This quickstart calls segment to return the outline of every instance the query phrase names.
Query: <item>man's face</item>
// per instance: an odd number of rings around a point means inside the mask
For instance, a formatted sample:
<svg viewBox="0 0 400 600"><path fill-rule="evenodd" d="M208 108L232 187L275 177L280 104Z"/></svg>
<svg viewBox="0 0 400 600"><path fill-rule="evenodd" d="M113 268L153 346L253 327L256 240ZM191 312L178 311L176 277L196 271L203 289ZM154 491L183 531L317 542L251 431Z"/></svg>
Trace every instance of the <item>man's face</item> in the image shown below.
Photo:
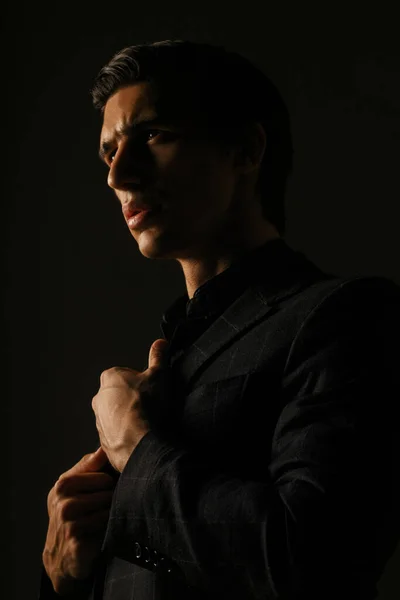
<svg viewBox="0 0 400 600"><path fill-rule="evenodd" d="M161 211L156 213L138 227L130 230L144 256L151 258L198 258L220 244L226 232L231 229L232 211L235 186L235 173L232 153L224 151L207 136L204 129L193 121L171 122L157 112L155 99L150 83L141 82L118 91L106 102L100 145L104 152L103 158L109 167L108 184L114 191L121 205L128 224L127 207L136 203L153 207L161 206ZM134 127L128 127L145 120L150 121ZM123 130L122 136L116 133Z"/></svg>

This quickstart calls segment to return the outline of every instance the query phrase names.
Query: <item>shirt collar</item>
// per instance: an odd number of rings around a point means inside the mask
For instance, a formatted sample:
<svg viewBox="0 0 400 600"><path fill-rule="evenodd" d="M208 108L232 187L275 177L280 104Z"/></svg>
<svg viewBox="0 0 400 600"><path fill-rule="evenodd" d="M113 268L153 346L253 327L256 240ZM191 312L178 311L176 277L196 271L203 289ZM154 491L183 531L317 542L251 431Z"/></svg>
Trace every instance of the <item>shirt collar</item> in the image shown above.
<svg viewBox="0 0 400 600"><path fill-rule="evenodd" d="M282 237L269 241L247 253L232 263L229 267L200 286L195 292L191 300L189 298L187 292L176 299L163 314L160 326L164 336L169 338L179 321L187 319L208 318L214 318L222 313L244 290L256 274L264 271L268 264L268 260L283 248L288 248Z"/></svg>

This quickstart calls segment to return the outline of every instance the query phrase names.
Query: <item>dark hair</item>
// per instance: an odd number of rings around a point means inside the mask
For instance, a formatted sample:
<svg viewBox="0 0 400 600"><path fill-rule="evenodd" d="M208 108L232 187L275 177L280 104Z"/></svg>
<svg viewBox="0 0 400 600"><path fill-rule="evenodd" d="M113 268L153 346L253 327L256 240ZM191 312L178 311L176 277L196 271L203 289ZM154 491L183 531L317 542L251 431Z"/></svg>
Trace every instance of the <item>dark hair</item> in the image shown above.
<svg viewBox="0 0 400 600"><path fill-rule="evenodd" d="M218 46L181 40L164 41L127 47L117 53L100 71L91 90L94 107L103 112L107 101L116 91L133 83L147 81L151 83L163 106L167 103L169 112L176 111L177 116L184 112L188 116L203 118L219 140L223 142L237 141L247 124L260 121L266 132L266 150L260 168L257 189L260 193L264 217L274 224L281 235L285 233L285 193L287 180L292 170L293 162L293 150L289 114L280 93L266 75L244 57Z"/></svg>

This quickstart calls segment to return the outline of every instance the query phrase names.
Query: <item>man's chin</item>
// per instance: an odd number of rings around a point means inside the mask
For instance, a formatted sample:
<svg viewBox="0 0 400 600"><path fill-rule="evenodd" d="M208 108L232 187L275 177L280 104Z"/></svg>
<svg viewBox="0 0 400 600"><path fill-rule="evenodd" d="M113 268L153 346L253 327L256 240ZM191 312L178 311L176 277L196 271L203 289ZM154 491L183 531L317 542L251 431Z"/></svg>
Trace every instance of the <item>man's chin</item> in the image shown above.
<svg viewBox="0 0 400 600"><path fill-rule="evenodd" d="M157 236L154 231L146 230L135 236L140 253L145 257L151 259L162 259L175 258L176 249L173 239L167 240L165 236Z"/></svg>

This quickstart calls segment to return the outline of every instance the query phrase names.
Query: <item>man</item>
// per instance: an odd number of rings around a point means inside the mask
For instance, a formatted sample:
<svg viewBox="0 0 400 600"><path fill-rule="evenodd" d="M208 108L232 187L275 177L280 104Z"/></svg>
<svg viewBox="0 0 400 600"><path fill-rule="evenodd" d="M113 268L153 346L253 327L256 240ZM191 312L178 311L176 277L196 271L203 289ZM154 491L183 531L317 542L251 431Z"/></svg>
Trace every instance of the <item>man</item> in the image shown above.
<svg viewBox="0 0 400 600"><path fill-rule="evenodd" d="M102 373L100 388L92 402L101 447L62 475L48 495L49 525L44 552L41 598L163 599L375 599L376 584L398 540L395 426L399 388L397 382L400 289L390 280L378 277L341 278L324 273L284 242L284 190L291 169L292 149L288 114L278 92L262 73L244 59L221 48L179 41L124 48L101 70L92 92L95 105L103 114L99 154L108 167L108 185L114 190L125 220L142 254L149 258L175 259L181 265L188 291L165 312L161 325L164 338L151 345L148 368L142 373L129 368L113 368Z"/></svg>

